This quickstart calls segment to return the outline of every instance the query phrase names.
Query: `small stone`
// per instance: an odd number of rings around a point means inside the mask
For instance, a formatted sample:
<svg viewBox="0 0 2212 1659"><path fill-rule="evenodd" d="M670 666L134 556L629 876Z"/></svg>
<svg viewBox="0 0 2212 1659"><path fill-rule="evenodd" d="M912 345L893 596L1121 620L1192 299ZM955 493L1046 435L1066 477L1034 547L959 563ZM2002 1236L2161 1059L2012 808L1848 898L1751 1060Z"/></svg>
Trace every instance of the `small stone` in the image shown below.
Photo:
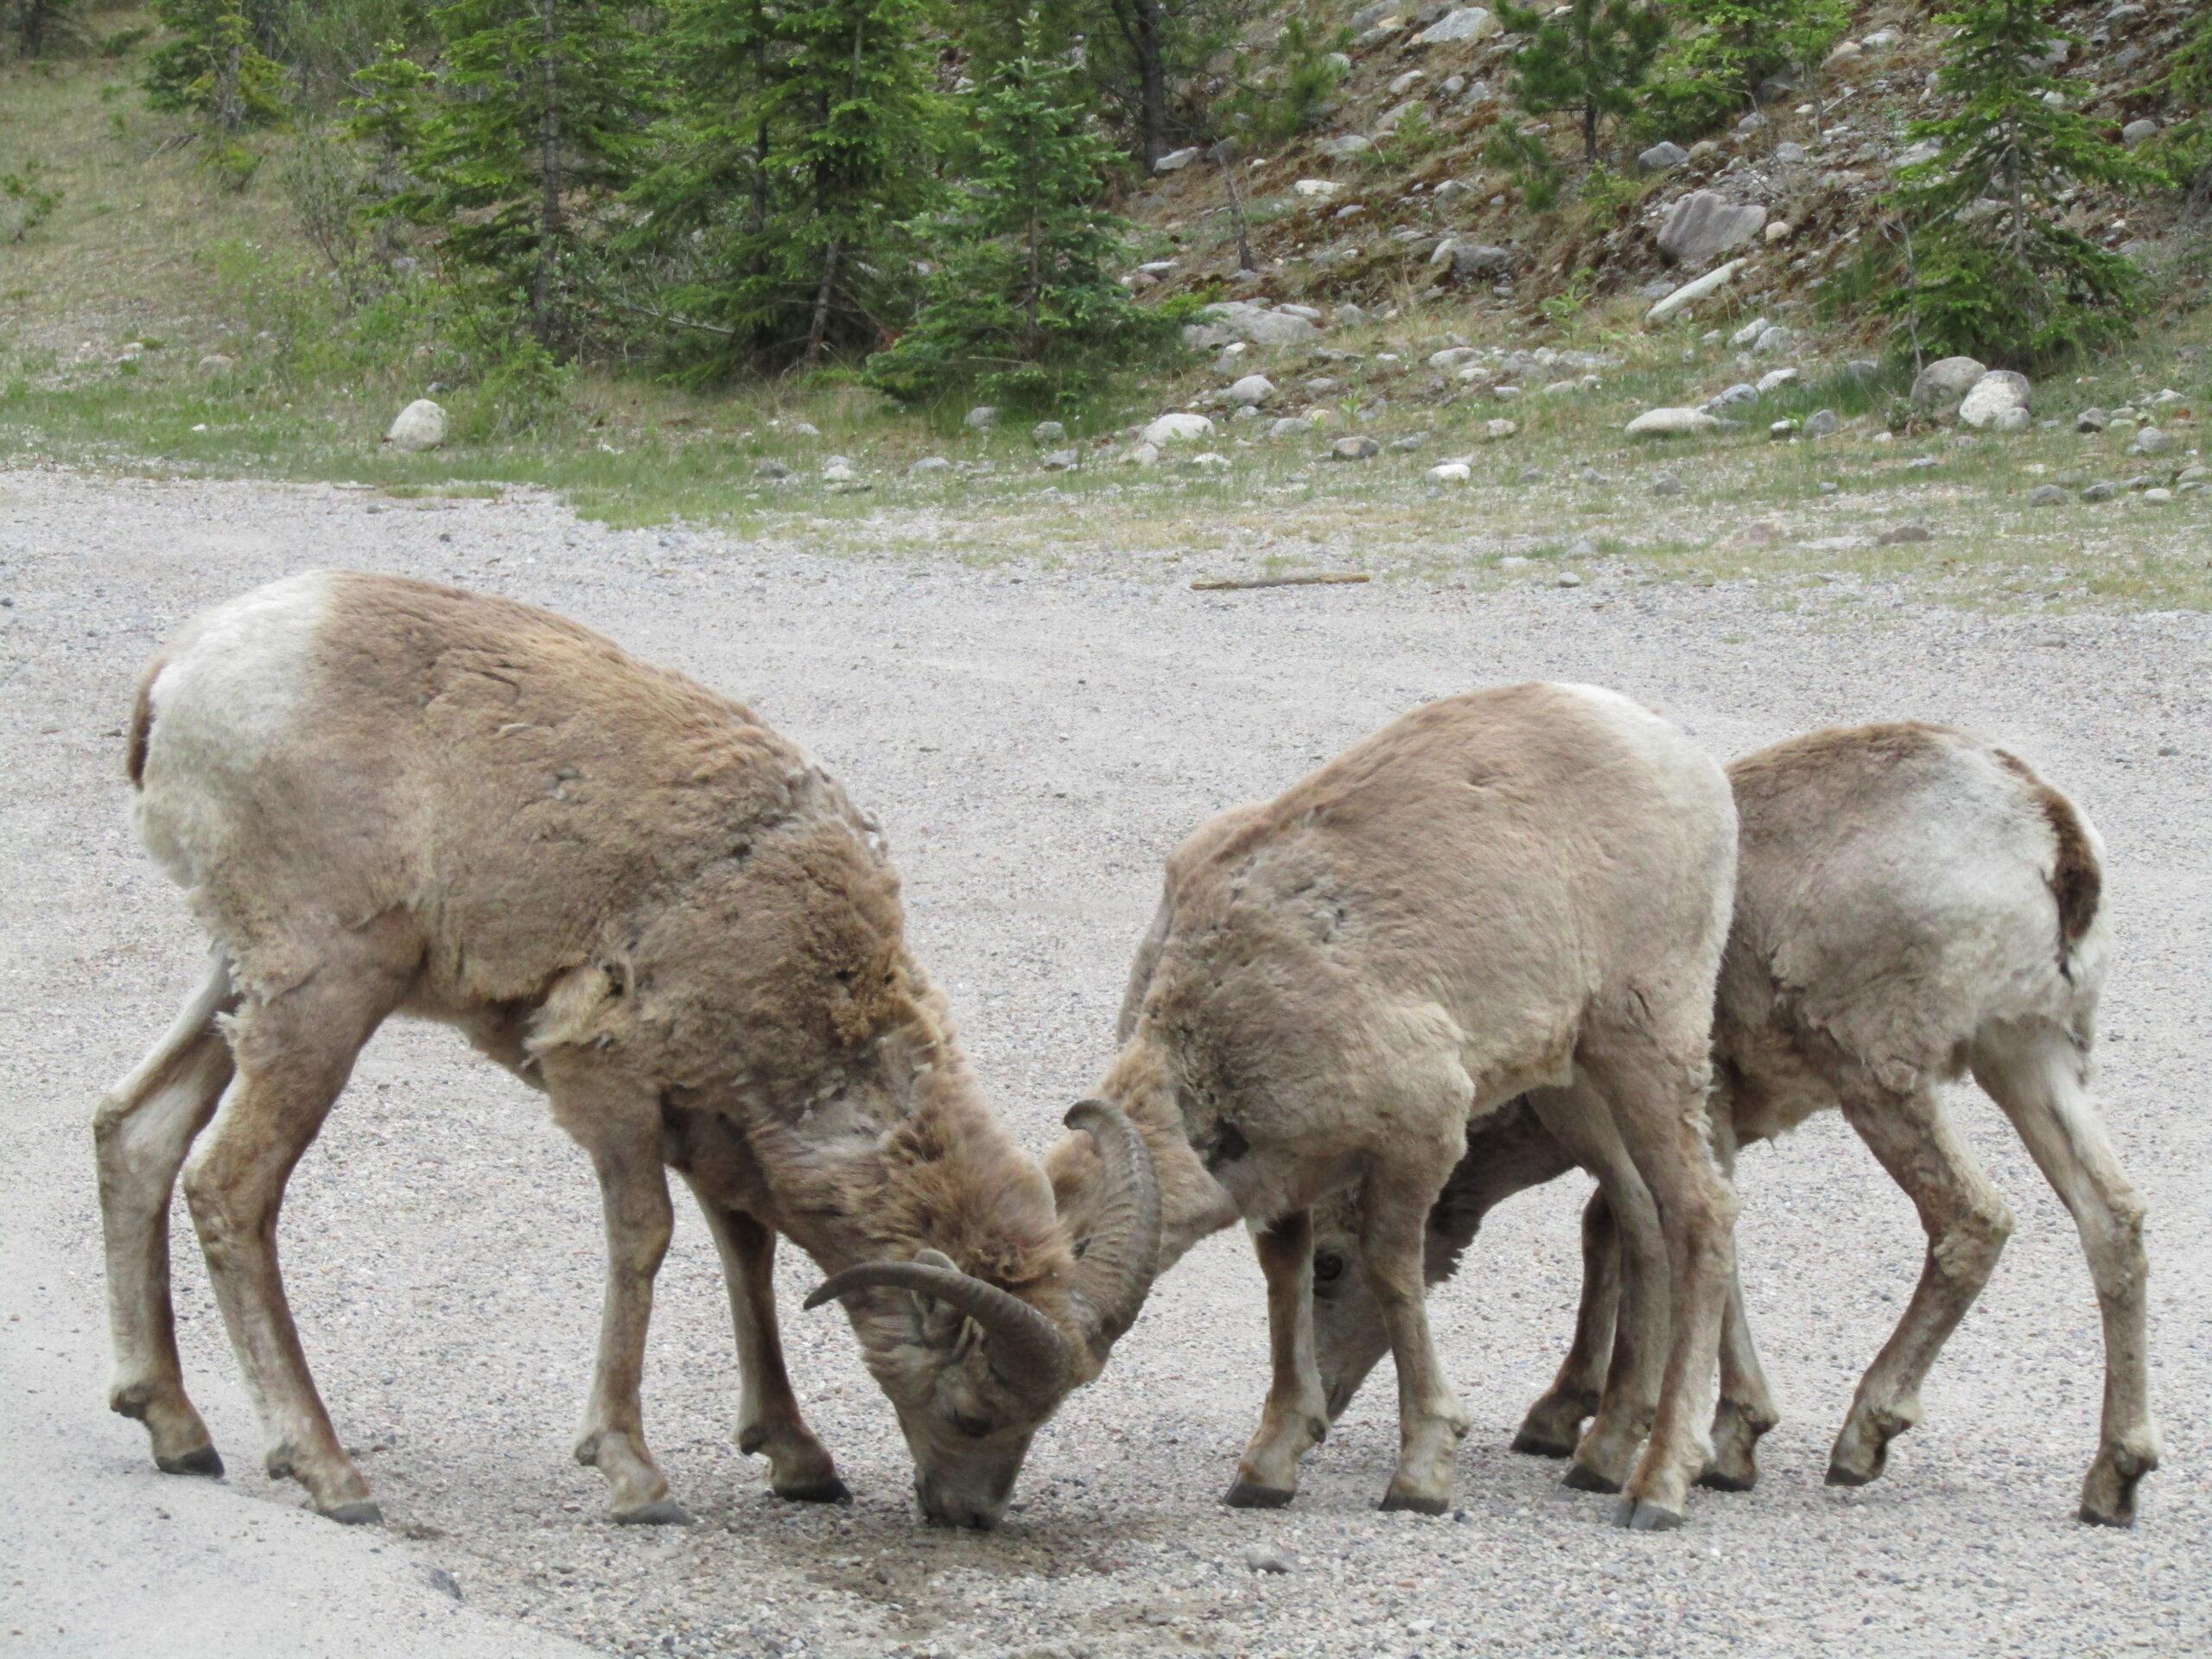
<svg viewBox="0 0 2212 1659"><path fill-rule="evenodd" d="M1577 474L1578 480L1586 486L1595 486L1608 484L1610 480L1607 476L1593 467L1585 467Z"/></svg>
<svg viewBox="0 0 2212 1659"><path fill-rule="evenodd" d="M1287 1574L1294 1570L1295 1557L1279 1545L1269 1543L1255 1543L1246 1548L1242 1554L1245 1567L1253 1572L1273 1574Z"/></svg>
<svg viewBox="0 0 2212 1659"><path fill-rule="evenodd" d="M1517 400L1522 395L1521 388L1510 385L1496 385L1491 387L1491 394L1495 400L1502 402L1510 402Z"/></svg>
<svg viewBox="0 0 2212 1659"><path fill-rule="evenodd" d="M1584 579L1578 574L1573 571L1561 571L1555 579L1555 586L1564 588L1578 588L1584 585ZM1567 550L1571 555L1576 553L1578 550L1586 550L1592 554L1597 550L1586 542L1582 542Z"/></svg>
<svg viewBox="0 0 2212 1659"><path fill-rule="evenodd" d="M1430 467L1425 475L1432 482L1440 484L1465 483L1471 478L1471 469L1465 462L1448 461Z"/></svg>
<svg viewBox="0 0 2212 1659"><path fill-rule="evenodd" d="M1486 442L1495 442L1510 439L1516 435L1519 429L1516 423L1510 419L1500 418L1489 420L1485 425L1484 434Z"/></svg>
<svg viewBox="0 0 2212 1659"><path fill-rule="evenodd" d="M1475 359L1479 354L1476 348L1466 346L1452 346L1440 350L1431 354L1427 359L1427 365L1431 369L1442 372L1451 372Z"/></svg>
<svg viewBox="0 0 2212 1659"><path fill-rule="evenodd" d="M1639 172L1646 175L1670 171L1685 164L1689 159L1688 152L1677 144L1663 141L1639 153L1637 160Z"/></svg>
<svg viewBox="0 0 2212 1659"><path fill-rule="evenodd" d="M1733 129L1739 134L1751 134L1764 130L1769 123L1764 114L1755 111L1740 118Z"/></svg>
<svg viewBox="0 0 2212 1659"><path fill-rule="evenodd" d="M1777 144L1774 152L1775 159L1782 163L1794 165L1808 160L1808 153L1805 147L1793 141L1783 141ZM1770 240L1777 239L1772 233L1774 226L1769 226L1768 230Z"/></svg>
<svg viewBox="0 0 2212 1659"><path fill-rule="evenodd" d="M1063 423L1043 419L1033 425L1030 435L1033 442L1040 446L1065 442L1066 435Z"/></svg>
<svg viewBox="0 0 2212 1659"><path fill-rule="evenodd" d="M917 461L908 469L909 476L925 476L950 472L951 463L944 456L928 456Z"/></svg>
<svg viewBox="0 0 2212 1659"><path fill-rule="evenodd" d="M1835 410L1830 407L1815 410L1805 418L1802 428L1803 435L1810 439L1834 435L1840 429L1840 419Z"/></svg>
<svg viewBox="0 0 2212 1659"><path fill-rule="evenodd" d="M1626 435L1633 436L1666 436L1694 435L1716 430L1721 423L1715 416L1698 409L1681 407L1669 407L1647 410L1634 418L1625 428Z"/></svg>
<svg viewBox="0 0 2212 1659"><path fill-rule="evenodd" d="M1796 226L1788 220L1777 220L1766 225L1764 232L1764 240L1770 245L1776 245L1786 240L1795 233Z"/></svg>
<svg viewBox="0 0 2212 1659"><path fill-rule="evenodd" d="M1751 349L1757 355L1771 355L1786 349L1794 337L1791 330L1781 325L1770 325L1761 331L1753 342Z"/></svg>
<svg viewBox="0 0 2212 1659"><path fill-rule="evenodd" d="M1784 367L1773 370L1762 376L1755 387L1759 396L1764 396L1796 382L1800 377L1798 370L1794 367Z"/></svg>
<svg viewBox="0 0 2212 1659"><path fill-rule="evenodd" d="M1516 555L1508 555L1500 558L1498 562L1500 569L1516 569L1527 566L1531 561L1524 556Z"/></svg>
<svg viewBox="0 0 2212 1659"><path fill-rule="evenodd" d="M1177 149L1158 157L1152 169L1158 175L1180 170L1199 157L1201 149L1194 146Z"/></svg>
<svg viewBox="0 0 2212 1659"><path fill-rule="evenodd" d="M1960 421L1976 430L1992 427L2001 414L2015 409L2026 415L2031 409L2031 387L2026 377L2012 371L1994 370L1980 375L1964 395L1958 410Z"/></svg>
<svg viewBox="0 0 2212 1659"><path fill-rule="evenodd" d="M1696 264L1754 238L1767 220L1766 208L1757 204L1735 204L1713 192L1698 189L1676 200L1662 222L1656 238L1662 252L1674 263Z"/></svg>
<svg viewBox="0 0 2212 1659"><path fill-rule="evenodd" d="M419 398L408 404L397 414L387 431L385 441L400 449L415 453L442 446L447 435L447 413L440 405L429 398Z"/></svg>
<svg viewBox="0 0 2212 1659"><path fill-rule="evenodd" d="M1923 543L1931 539L1931 532L1926 526L1919 524L1907 524L1891 527L1881 531L1876 537L1876 545L1882 546Z"/></svg>
<svg viewBox="0 0 2212 1659"><path fill-rule="evenodd" d="M1771 423L1769 429L1770 441L1785 441L1798 435L1801 429L1797 420L1786 418Z"/></svg>
<svg viewBox="0 0 2212 1659"><path fill-rule="evenodd" d="M1863 51L1859 42L1847 40L1840 42L1830 51L1823 60L1822 68L1831 73L1840 73L1858 67L1863 60Z"/></svg>
<svg viewBox="0 0 2212 1659"><path fill-rule="evenodd" d="M1373 141L1363 135L1348 134L1320 141L1314 148L1320 153L1336 160L1349 160L1374 149Z"/></svg>
<svg viewBox="0 0 2212 1659"><path fill-rule="evenodd" d="M1727 337L1729 345L1738 349L1750 347L1769 327L1768 320L1764 316L1758 316Z"/></svg>
<svg viewBox="0 0 2212 1659"><path fill-rule="evenodd" d="M1496 16L1484 8L1458 8L1414 37L1412 44L1423 47L1484 39L1500 33L1503 26Z"/></svg>
<svg viewBox="0 0 2212 1659"><path fill-rule="evenodd" d="M2164 454L2173 448L2173 441L2170 435L2155 426L2145 426L2137 432L2126 452L2131 454L2154 455Z"/></svg>
<svg viewBox="0 0 2212 1659"><path fill-rule="evenodd" d="M1818 481L1817 486L1819 493L1823 496L1832 496L1840 493L1840 486L1837 481L1823 480Z"/></svg>
<svg viewBox="0 0 2212 1659"><path fill-rule="evenodd" d="M2083 486L2079 493L2081 500L2092 503L2107 501L2112 499L2116 493L2117 486L2110 480L2098 480Z"/></svg>
<svg viewBox="0 0 2212 1659"><path fill-rule="evenodd" d="M2101 432L2107 428L2110 418L2105 410L2096 407L2090 407L2079 411L2075 420L2075 430L2085 434Z"/></svg>
<svg viewBox="0 0 2212 1659"><path fill-rule="evenodd" d="M1719 416L1729 409L1756 401L1760 394L1758 387L1747 383L1738 383L1718 393L1703 406L1706 412Z"/></svg>
<svg viewBox="0 0 2212 1659"><path fill-rule="evenodd" d="M755 476L768 480L779 480L791 477L791 468L785 463L773 458L761 458L755 461L753 469Z"/></svg>
<svg viewBox="0 0 2212 1659"><path fill-rule="evenodd" d="M447 1569L433 1565L425 1565L423 1568L423 1576L429 1587L458 1603L464 1600L463 1592L457 1579Z"/></svg>
<svg viewBox="0 0 2212 1659"><path fill-rule="evenodd" d="M1369 459L1380 453L1381 446L1376 440L1363 435L1351 435L1335 440L1331 445L1329 454L1331 459L1338 461L1362 461Z"/></svg>
<svg viewBox="0 0 2212 1659"><path fill-rule="evenodd" d="M205 355L198 362L197 368L201 373L214 374L227 372L235 366L235 360L227 354L217 353Z"/></svg>
<svg viewBox="0 0 2212 1659"><path fill-rule="evenodd" d="M2161 486L2146 490L2144 493L2144 498L2146 502L2162 503L2170 502L2174 499L2174 491Z"/></svg>
<svg viewBox="0 0 2212 1659"><path fill-rule="evenodd" d="M995 406L982 405L971 408L963 418L963 425L970 429L987 430L995 426L999 411Z"/></svg>
<svg viewBox="0 0 2212 1659"><path fill-rule="evenodd" d="M822 436L819 429L810 423L802 421L795 423L791 429L795 435L810 438Z"/></svg>
<svg viewBox="0 0 2212 1659"><path fill-rule="evenodd" d="M1188 465L1201 470L1217 471L1229 469L1232 464L1229 458L1217 452L1204 452L1191 458Z"/></svg>
<svg viewBox="0 0 2212 1659"><path fill-rule="evenodd" d="M1066 470L1075 468L1079 464L1080 457L1078 450L1071 448L1065 448L1049 452L1042 457L1040 464L1045 470Z"/></svg>
<svg viewBox="0 0 2212 1659"><path fill-rule="evenodd" d="M2027 499L2031 506L2042 507L2064 505L2071 499L2067 490L2055 484L2044 484L2031 490Z"/></svg>
<svg viewBox="0 0 2212 1659"><path fill-rule="evenodd" d="M1647 325L1662 321L1690 304L1712 294L1731 281L1747 262L1739 258L1724 264L1703 276L1669 291L1649 308L1646 315Z"/></svg>
<svg viewBox="0 0 2212 1659"><path fill-rule="evenodd" d="M2159 124L2156 120L2145 118L2127 123L2121 130L2122 143L2128 148L2134 148L2156 137L2160 130Z"/></svg>
<svg viewBox="0 0 2212 1659"><path fill-rule="evenodd" d="M1662 472L1653 480L1649 491L1655 497L1675 497L1684 493L1686 487L1679 478L1671 472Z"/></svg>
<svg viewBox="0 0 2212 1659"><path fill-rule="evenodd" d="M1160 447L1149 442L1140 442L1123 453L1121 458L1121 464L1141 467L1150 467L1157 464L1160 457Z"/></svg>
<svg viewBox="0 0 2212 1659"><path fill-rule="evenodd" d="M1334 181L1308 178L1296 181L1292 188L1296 194L1311 199L1327 200L1341 193L1345 187Z"/></svg>
<svg viewBox="0 0 2212 1659"><path fill-rule="evenodd" d="M831 457L823 467L820 476L825 483L849 483L854 481L857 475L849 461L842 457Z"/></svg>
<svg viewBox="0 0 2212 1659"><path fill-rule="evenodd" d="M1779 524L1770 520L1759 520L1750 524L1738 531L1736 539L1746 544L1769 547L1777 545L1783 539L1783 531Z"/></svg>
<svg viewBox="0 0 2212 1659"><path fill-rule="evenodd" d="M1386 111L1372 123L1372 131L1377 137L1386 137L1392 133L1405 118L1422 107L1421 101L1416 99L1405 100Z"/></svg>
<svg viewBox="0 0 2212 1659"><path fill-rule="evenodd" d="M1274 397L1276 390L1275 385L1264 375L1252 374L1239 378L1226 391L1226 400L1233 405L1243 405L1255 408L1267 403Z"/></svg>
<svg viewBox="0 0 2212 1659"><path fill-rule="evenodd" d="M2161 406L2185 401L2184 395L2171 388L2166 388L2162 390L2152 401L2153 404Z"/></svg>
<svg viewBox="0 0 2212 1659"><path fill-rule="evenodd" d="M1525 467L1516 475L1516 483L1524 486L1540 483L1543 480L1544 475L1541 469L1532 466Z"/></svg>

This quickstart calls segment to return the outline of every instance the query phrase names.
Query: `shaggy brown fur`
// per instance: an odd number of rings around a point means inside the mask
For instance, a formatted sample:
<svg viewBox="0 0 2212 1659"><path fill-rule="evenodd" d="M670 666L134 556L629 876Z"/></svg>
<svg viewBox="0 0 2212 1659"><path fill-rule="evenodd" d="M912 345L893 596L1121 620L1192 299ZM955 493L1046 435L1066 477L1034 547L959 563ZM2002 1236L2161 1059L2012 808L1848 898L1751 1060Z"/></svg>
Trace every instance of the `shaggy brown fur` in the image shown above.
<svg viewBox="0 0 2212 1659"><path fill-rule="evenodd" d="M1432 703L1363 741L1273 801L1219 814L1171 855L1160 908L1132 973L1120 1053L1100 1091L1123 1107L1150 1142L1163 1196L1162 1265L1240 1215L1254 1227L1268 1287L1275 1382L1230 1502L1285 1503L1326 1417L1312 1351L1309 1207L1336 1191L1360 1197L1364 1281L1388 1317L1401 1385L1402 1451L1385 1505L1433 1510L1447 1504L1454 1451L1467 1421L1438 1366L1421 1303L1422 1224L1465 1146L1465 1126L1531 1086L1602 1076L1623 1103L1614 1115L1663 1205L1685 1270L1676 1282L1676 1351L1649 1339L1637 1377L1650 1395L1624 1427L1629 1449L1651 1427L1651 1447L1623 1514L1638 1525L1675 1522L1703 1455L1703 1426L1686 1409L1719 1331L1733 1203L1707 1147L1703 1109L1712 988L1727 915L1735 827L1724 779L1675 728L1621 697L1585 687L1523 684ZM1078 1137L1047 1157L1065 1209L1080 1213L1092 1164Z"/></svg>
<svg viewBox="0 0 2212 1659"><path fill-rule="evenodd" d="M2134 1484L2158 1458L2146 1396L2140 1202L2117 1167L2083 1085L2104 951L2095 835L2072 804L2014 756L1951 728L1904 723L1820 731L1764 749L1732 766L1741 834L1737 908L1715 1013L1714 1130L1723 1150L1785 1133L1810 1113L1837 1105L1919 1207L1929 1235L1929 1268L1896 1333L1866 1375L1835 1449L1831 1479L1855 1484L1880 1474L1891 1437L1918 1420L1919 1382L1993 1265L2012 1218L1946 1121L1935 1084L1967 1066L2006 1112L2077 1223L2103 1311L2107 1350L2104 1430L2082 1498L2082 1519L2122 1525L2133 1517ZM1573 1351L1523 1424L1516 1448L1566 1457L1604 1395L1619 1286L1611 1196L1644 1203L1619 1160L1540 1092L1520 1115L1501 1114L1480 1125L1430 1219L1430 1282L1450 1274L1481 1215L1519 1179L1548 1180L1545 1153L1604 1172L1586 1220L1585 1296ZM1388 1344L1384 1321L1356 1272L1360 1216L1351 1199L1335 1201L1318 1219L1315 1244L1338 1268L1317 1292L1318 1350L1332 1413L1341 1409ZM1732 1298L1708 1484L1741 1490L1756 1480L1755 1443L1776 1417L1738 1294Z"/></svg>
<svg viewBox="0 0 2212 1659"><path fill-rule="evenodd" d="M1096 1370L1089 1330L1072 1300L1083 1275L1044 1175L982 1101L938 996L906 947L898 883L876 830L822 769L745 708L677 673L639 663L575 623L517 602L385 576L336 572L276 584L202 618L142 685L132 744L141 832L181 881L217 948L217 980L98 1119L116 1332L118 1408L148 1418L164 1467L216 1462L178 1373L160 1244L170 1183L227 1083L221 1112L183 1176L239 1357L263 1402L275 1465L299 1475L325 1512L367 1519L367 1488L331 1431L283 1306L269 1238L285 1173L313 1138L361 1043L393 1011L446 1020L551 1098L556 1118L592 1154L607 1199L612 1266L599 1374L578 1454L606 1473L621 1519L679 1516L645 1446L636 1387L652 1277L669 1234L663 1154L690 1180L726 1253L747 1379L746 1423L789 1496L842 1496L830 1461L800 1421L777 1353L770 1257L780 1233L831 1271L930 1251L1016 1298L1065 1338L1071 1382ZM917 1452L925 1506L943 1518L989 1524L1001 1508L1031 1433L1057 1403L995 1371L988 1346L903 1289L857 1292L847 1306Z"/></svg>

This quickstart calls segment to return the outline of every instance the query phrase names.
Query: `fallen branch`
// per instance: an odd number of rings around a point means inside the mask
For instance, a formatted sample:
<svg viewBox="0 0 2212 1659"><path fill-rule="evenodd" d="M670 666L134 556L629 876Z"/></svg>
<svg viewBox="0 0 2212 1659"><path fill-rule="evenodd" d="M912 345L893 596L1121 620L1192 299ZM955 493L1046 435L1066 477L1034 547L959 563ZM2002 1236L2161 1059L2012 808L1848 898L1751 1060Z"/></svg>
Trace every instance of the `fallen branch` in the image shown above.
<svg viewBox="0 0 2212 1659"><path fill-rule="evenodd" d="M1260 589L1294 586L1364 583L1372 580L1370 573L1322 573L1271 576L1251 579L1230 579L1192 582L1190 585L1193 591L1211 591Z"/></svg>

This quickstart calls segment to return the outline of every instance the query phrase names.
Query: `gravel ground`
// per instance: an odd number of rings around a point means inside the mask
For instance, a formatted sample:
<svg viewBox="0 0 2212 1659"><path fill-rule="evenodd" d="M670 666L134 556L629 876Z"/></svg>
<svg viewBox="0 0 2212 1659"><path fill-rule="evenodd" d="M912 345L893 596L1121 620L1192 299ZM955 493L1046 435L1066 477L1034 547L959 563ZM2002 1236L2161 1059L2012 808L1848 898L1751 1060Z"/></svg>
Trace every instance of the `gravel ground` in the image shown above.
<svg viewBox="0 0 2212 1659"><path fill-rule="evenodd" d="M19 1408L0 1555L1 1653L613 1653L978 1656L1813 1653L1839 1641L1885 1655L2202 1653L2212 1641L2209 1580L2207 1130L2183 1085L2212 1053L2200 970L2208 934L2212 625L2196 615L2012 618L1921 609L1875 590L1853 619L1781 611L1745 585L1446 592L1395 584L1220 595L1079 569L813 555L804 546L582 524L549 499L404 504L340 487L161 482L0 471L0 843L7 855L0 1106L16 1133L0 1171L0 1367ZM1611 1499L1562 1492L1556 1467L1503 1449L1567 1341L1580 1179L1507 1204L1435 1314L1473 1417L1453 1520L1376 1513L1395 1448L1393 1391L1370 1385L1282 1513L1219 1507L1266 1380L1261 1281L1240 1237L1217 1238L1164 1281L1106 1373L1039 1436L1009 1526L988 1537L928 1532L913 1519L906 1454L840 1319L798 1312L810 1266L786 1262L786 1327L800 1397L860 1498L849 1510L779 1505L729 1440L736 1376L709 1243L686 1217L663 1276L646 1393L653 1443L696 1526L632 1531L603 1524L599 1477L568 1459L596 1318L601 1244L589 1172L531 1096L435 1028L394 1025L292 1183L284 1244L292 1297L325 1394L391 1517L382 1532L344 1532L304 1516L254 1468L257 1437L186 1229L178 1230L180 1323L190 1382L234 1472L222 1488L154 1475L139 1427L108 1415L89 1110L163 1026L194 976L198 944L182 904L126 833L118 728L147 654L192 609L289 570L337 563L461 580L550 605L744 698L826 759L884 822L906 880L915 946L953 997L985 1084L1034 1147L1107 1060L1115 1004L1167 846L1211 810L1269 792L1410 704L1472 685L1535 676L1601 681L1669 709L1724 759L1820 722L1910 715L1962 722L2018 746L2087 808L2107 838L2120 950L2108 994L2102 1090L2123 1160L2152 1205L2153 1393L2167 1447L2131 1534L2082 1529L2070 1514L2094 1443L2101 1351L2090 1287L2068 1221L1992 1106L1962 1094L1961 1118L2021 1219L1997 1279L1950 1345L1885 1480L1856 1492L1821 1485L1829 1436L1917 1270L1921 1237L1908 1205L1833 1116L1745 1160L1740 1243L1752 1315L1784 1412L1753 1495L1698 1494L1688 1530L1633 1537L1607 1526ZM1289 1572L1253 1572L1246 1552L1272 1546Z"/></svg>

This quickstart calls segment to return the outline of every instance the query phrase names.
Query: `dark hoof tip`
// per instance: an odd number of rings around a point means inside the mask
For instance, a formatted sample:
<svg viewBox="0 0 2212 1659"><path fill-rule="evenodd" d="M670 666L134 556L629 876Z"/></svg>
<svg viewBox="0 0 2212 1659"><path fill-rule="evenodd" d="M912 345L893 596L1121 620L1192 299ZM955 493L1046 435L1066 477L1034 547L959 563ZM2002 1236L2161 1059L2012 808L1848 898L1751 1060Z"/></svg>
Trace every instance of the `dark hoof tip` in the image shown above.
<svg viewBox="0 0 2212 1659"><path fill-rule="evenodd" d="M833 1476L823 1481L789 1487L778 1486L772 1489L778 1498L798 1503L850 1504L854 1496L841 1478Z"/></svg>
<svg viewBox="0 0 2212 1659"><path fill-rule="evenodd" d="M210 1444L174 1458L156 1458L157 1468L162 1472L169 1474L219 1478L225 1473L225 1466L216 1449Z"/></svg>
<svg viewBox="0 0 2212 1659"><path fill-rule="evenodd" d="M1697 1484L1708 1489L1726 1492L1745 1492L1753 1490L1758 1478L1756 1471L1746 1477L1715 1470L1707 1470L1698 1478Z"/></svg>
<svg viewBox="0 0 2212 1659"><path fill-rule="evenodd" d="M1408 1512L1427 1516L1440 1516L1449 1513L1451 1507L1448 1499L1434 1498L1393 1492L1385 1495L1378 1508L1384 1512Z"/></svg>
<svg viewBox="0 0 2212 1659"><path fill-rule="evenodd" d="M1554 1442L1524 1429L1517 1433L1510 1449L1516 1453L1558 1459L1570 1459L1575 1448L1572 1444Z"/></svg>
<svg viewBox="0 0 2212 1659"><path fill-rule="evenodd" d="M1871 1484L1877 1476L1873 1473L1864 1473L1832 1461L1825 1474L1825 1484L1831 1486L1853 1488L1862 1487Z"/></svg>
<svg viewBox="0 0 2212 1659"><path fill-rule="evenodd" d="M381 1523L383 1518L380 1507L375 1500L365 1499L339 1504L317 1511L324 1516L342 1525L353 1526L373 1525Z"/></svg>
<svg viewBox="0 0 2212 1659"><path fill-rule="evenodd" d="M1687 1516L1644 1499L1624 1497L1615 1511L1614 1523L1617 1527L1636 1531L1664 1531L1680 1529L1686 1524Z"/></svg>
<svg viewBox="0 0 2212 1659"><path fill-rule="evenodd" d="M613 1512L611 1518L617 1525L689 1525L691 1519L687 1510L673 1497L665 1497L632 1510Z"/></svg>
<svg viewBox="0 0 2212 1659"><path fill-rule="evenodd" d="M2108 1513L2095 1510L2085 1504L2077 1512L2077 1520L2083 1524L2120 1529L2132 1529L2135 1523L2135 1516L2132 1510L2123 1513Z"/></svg>
<svg viewBox="0 0 2212 1659"><path fill-rule="evenodd" d="M1222 1500L1226 1506L1243 1509L1280 1509L1290 1503L1296 1493L1293 1491L1262 1486L1240 1480L1232 1486Z"/></svg>
<svg viewBox="0 0 2212 1659"><path fill-rule="evenodd" d="M1622 1483L1610 1478L1578 1461L1571 1465L1561 1482L1564 1486L1576 1491L1604 1494L1615 1494L1621 1491Z"/></svg>

